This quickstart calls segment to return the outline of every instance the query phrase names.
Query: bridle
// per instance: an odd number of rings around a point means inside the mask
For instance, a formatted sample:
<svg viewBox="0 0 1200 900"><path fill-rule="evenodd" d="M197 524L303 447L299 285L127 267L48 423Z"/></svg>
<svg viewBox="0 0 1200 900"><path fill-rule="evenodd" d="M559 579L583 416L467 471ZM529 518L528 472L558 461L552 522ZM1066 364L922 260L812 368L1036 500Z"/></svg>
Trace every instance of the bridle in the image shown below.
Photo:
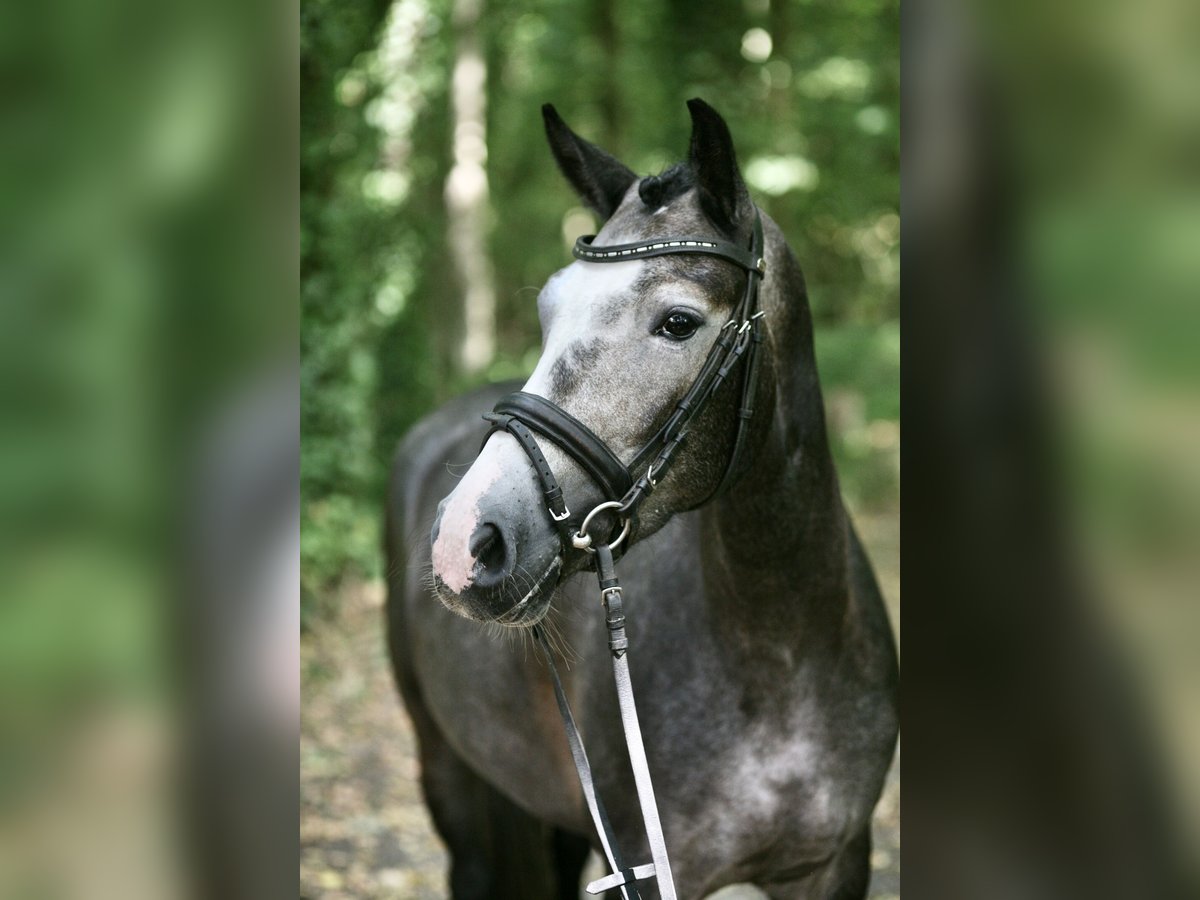
<svg viewBox="0 0 1200 900"><path fill-rule="evenodd" d="M565 548L588 549L590 544L586 526L600 508L593 509L576 532L569 525L572 517L559 484L533 436L534 432L554 443L577 462L602 490L604 508L614 510L619 519L631 523L639 507L668 471L693 422L744 355L746 359L734 447L723 476L709 500L725 491L734 480L745 444L758 376L758 353L763 337L757 287L765 271L761 220L756 210L750 248L708 238L675 238L598 247L593 244L594 235L579 237L572 251L577 259L598 264L671 255L699 254L730 261L747 272L747 286L729 321L724 325L692 385L656 434L625 465L590 428L544 397L519 391L504 396L484 418L493 423L487 437L501 429L514 436L534 464L550 514L559 531Z"/></svg>
<svg viewBox="0 0 1200 900"><path fill-rule="evenodd" d="M673 238L604 246L593 245L594 235L578 238L572 255L585 262L608 263L672 255L698 254L729 261L747 272L746 288L729 321L722 328L693 383L657 433L625 465L592 430L548 399L520 391L504 396L484 418L492 424L483 442L500 429L512 435L532 462L566 556L573 550L593 554L606 618L622 722L653 863L626 868L618 849L604 808L595 792L590 767L548 644L540 628L533 628L550 670L569 745L589 810L613 875L591 882L586 890L594 895L617 886L626 900L640 898L633 882L656 877L663 900L675 900L676 895L644 750L630 681L621 586L616 576L613 552L630 536L639 507L668 472L693 423L741 360L745 358L733 449L721 480L705 503L726 491L736 479L753 411L763 330L758 290L766 269L761 219L756 208L749 248L710 238ZM605 499L582 518L577 529L560 486L537 441L535 434L557 445L580 466L599 487ZM621 531L604 543L595 543L588 531L593 519L604 511L614 512Z"/></svg>

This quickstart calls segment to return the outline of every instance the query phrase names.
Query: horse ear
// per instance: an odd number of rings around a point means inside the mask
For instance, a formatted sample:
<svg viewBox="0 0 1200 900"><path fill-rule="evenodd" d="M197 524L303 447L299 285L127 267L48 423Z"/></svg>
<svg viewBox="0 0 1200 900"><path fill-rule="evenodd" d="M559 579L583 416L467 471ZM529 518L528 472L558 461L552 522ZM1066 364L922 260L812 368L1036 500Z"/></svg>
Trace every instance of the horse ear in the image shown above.
<svg viewBox="0 0 1200 900"><path fill-rule="evenodd" d="M698 97L687 102L693 125L689 158L696 180L701 207L713 224L731 237L739 234L749 223L754 205L740 173L730 132L723 118L710 106Z"/></svg>
<svg viewBox="0 0 1200 900"><path fill-rule="evenodd" d="M545 104L542 108L547 139L559 169L583 201L603 219L608 219L620 204L627 190L638 176L605 151L584 140L571 131L551 104Z"/></svg>

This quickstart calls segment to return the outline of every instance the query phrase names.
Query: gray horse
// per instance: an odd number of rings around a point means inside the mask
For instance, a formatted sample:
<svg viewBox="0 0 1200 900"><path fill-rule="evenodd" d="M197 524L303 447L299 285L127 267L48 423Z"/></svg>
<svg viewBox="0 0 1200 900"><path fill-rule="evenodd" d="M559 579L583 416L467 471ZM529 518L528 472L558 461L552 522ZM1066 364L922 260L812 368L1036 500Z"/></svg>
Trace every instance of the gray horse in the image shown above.
<svg viewBox="0 0 1200 900"><path fill-rule="evenodd" d="M733 883L754 883L773 898L862 898L868 888L871 820L897 737L897 662L893 638L870 564L844 508L827 441L805 284L799 267L777 226L764 215L766 273L760 293L766 333L749 437L731 489L710 500L733 450L738 399L734 385L724 385L694 424L672 470L640 509L628 554L618 563L629 617L630 661L647 753L679 896L691 900ZM511 434L495 433L479 453L484 414L513 384L476 391L443 407L416 425L398 449L387 500L388 638L398 684L418 734L424 795L451 857L450 887L454 898L577 898L583 864L595 840L544 664L528 638L528 627L539 622L566 657L565 684L626 863L650 860L619 719L600 600L586 553L564 551L530 461ZM591 428L625 461L653 436L691 384L745 285L746 273L718 258L669 256L604 264L577 261L551 276L538 297L544 352L523 390L548 398ZM641 177L572 132L548 105L543 112L552 153L569 183L604 222L597 245L696 235L747 244L755 210L738 168L728 128L715 110L693 99L690 158L659 176ZM540 442L577 520L605 498L583 469L550 442ZM474 458L466 474L456 479L447 466Z"/></svg>

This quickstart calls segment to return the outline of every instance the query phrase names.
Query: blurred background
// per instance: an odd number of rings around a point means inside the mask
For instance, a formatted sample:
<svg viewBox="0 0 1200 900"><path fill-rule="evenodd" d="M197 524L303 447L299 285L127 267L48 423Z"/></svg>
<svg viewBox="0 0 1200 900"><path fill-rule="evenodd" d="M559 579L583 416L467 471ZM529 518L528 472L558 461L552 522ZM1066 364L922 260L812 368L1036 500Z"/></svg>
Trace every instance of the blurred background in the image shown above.
<svg viewBox="0 0 1200 900"><path fill-rule="evenodd" d="M911 0L904 10L904 308L905 638L904 673L905 879L930 897L1191 897L1200 889L1200 457L1200 94L1200 12L1186 2L1003 4Z"/></svg>
<svg viewBox="0 0 1200 900"><path fill-rule="evenodd" d="M131 0L100 4L67 0L0 11L0 430L0 897L11 898L266 897L294 890L298 705L298 392L296 388L297 155L296 10L283 4Z"/></svg>

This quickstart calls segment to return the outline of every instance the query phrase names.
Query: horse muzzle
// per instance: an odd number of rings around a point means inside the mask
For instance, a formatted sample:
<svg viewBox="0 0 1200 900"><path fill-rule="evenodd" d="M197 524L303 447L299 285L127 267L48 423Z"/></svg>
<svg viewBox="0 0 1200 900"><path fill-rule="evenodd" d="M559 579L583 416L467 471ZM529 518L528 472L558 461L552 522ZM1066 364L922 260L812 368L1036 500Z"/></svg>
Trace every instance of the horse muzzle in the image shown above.
<svg viewBox="0 0 1200 900"><path fill-rule="evenodd" d="M432 582L437 598L452 611L473 620L518 626L532 625L544 615L561 573L563 560L559 538L524 479L476 477L474 466L455 491L440 504L432 532ZM491 467L485 459L481 475L487 476Z"/></svg>

